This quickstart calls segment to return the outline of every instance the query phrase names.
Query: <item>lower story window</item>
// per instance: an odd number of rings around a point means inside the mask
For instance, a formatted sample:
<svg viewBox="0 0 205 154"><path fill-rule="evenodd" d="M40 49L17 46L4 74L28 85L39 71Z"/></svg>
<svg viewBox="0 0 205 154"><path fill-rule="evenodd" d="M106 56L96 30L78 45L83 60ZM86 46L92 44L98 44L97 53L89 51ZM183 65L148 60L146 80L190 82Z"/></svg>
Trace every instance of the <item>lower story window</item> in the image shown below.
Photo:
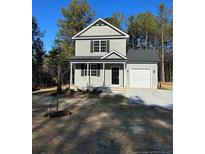
<svg viewBox="0 0 205 154"><path fill-rule="evenodd" d="M97 64L91 64L91 76L97 76Z"/></svg>
<svg viewBox="0 0 205 154"><path fill-rule="evenodd" d="M90 75L89 68L88 70L88 74L87 71L87 64L81 64L81 76L85 76Z"/></svg>
<svg viewBox="0 0 205 154"><path fill-rule="evenodd" d="M81 67L81 76L91 76L89 75L94 76L100 76L100 64L90 64L90 68L87 69L87 64L82 64Z"/></svg>

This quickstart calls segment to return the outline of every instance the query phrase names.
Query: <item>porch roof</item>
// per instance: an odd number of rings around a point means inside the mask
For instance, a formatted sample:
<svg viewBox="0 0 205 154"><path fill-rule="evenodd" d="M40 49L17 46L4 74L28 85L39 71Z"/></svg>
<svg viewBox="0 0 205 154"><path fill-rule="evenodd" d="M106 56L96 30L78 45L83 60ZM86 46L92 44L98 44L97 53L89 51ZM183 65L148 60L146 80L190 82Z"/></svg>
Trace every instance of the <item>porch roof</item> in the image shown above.
<svg viewBox="0 0 205 154"><path fill-rule="evenodd" d="M70 59L67 59L71 62L125 62L128 60L124 59L117 59L119 58L115 59L116 58L108 59L102 59L102 56L75 56L71 57Z"/></svg>
<svg viewBox="0 0 205 154"><path fill-rule="evenodd" d="M69 59L70 60L100 60L101 56L74 56Z"/></svg>

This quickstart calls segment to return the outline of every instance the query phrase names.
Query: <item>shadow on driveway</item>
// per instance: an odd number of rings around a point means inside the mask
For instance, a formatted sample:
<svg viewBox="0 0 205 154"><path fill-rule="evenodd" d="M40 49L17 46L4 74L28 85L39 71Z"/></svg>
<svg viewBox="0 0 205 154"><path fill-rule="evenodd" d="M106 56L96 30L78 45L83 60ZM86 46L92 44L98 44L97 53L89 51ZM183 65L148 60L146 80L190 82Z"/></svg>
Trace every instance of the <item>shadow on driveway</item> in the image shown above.
<svg viewBox="0 0 205 154"><path fill-rule="evenodd" d="M172 116L172 111L167 110L158 106L147 106L140 97L137 98L139 102L134 104L129 102L129 98L119 94L117 95L106 95L87 93L77 93L70 95L63 95L61 98L61 102L60 106L64 108L72 105L73 114L69 117L65 117L53 119L41 116L45 113L43 110L38 110L38 106L42 107L45 104L49 104L45 100L49 101L56 98L53 96L43 95L36 95L35 100L33 103L33 122L33 153L70 153L74 154L99 153L120 153L125 154L137 152L161 152L172 153L172 133L173 129ZM46 105L45 110L46 112Z"/></svg>

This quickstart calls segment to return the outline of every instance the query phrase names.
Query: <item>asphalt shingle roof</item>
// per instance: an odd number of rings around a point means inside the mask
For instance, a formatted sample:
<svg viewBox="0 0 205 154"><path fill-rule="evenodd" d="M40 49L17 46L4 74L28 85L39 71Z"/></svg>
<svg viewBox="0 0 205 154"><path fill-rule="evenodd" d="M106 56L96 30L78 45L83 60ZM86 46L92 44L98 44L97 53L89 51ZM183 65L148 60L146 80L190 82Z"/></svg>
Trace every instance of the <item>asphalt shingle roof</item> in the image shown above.
<svg viewBox="0 0 205 154"><path fill-rule="evenodd" d="M127 52L127 53L126 57L128 58L128 62L156 62L160 61L159 57L156 51L157 50L149 49L145 49L140 48L136 49L129 49ZM69 59L71 60L101 60L99 59L103 56L74 56Z"/></svg>
<svg viewBox="0 0 205 154"><path fill-rule="evenodd" d="M160 61L159 57L156 51L157 50L149 49L144 49L140 48L138 49L129 49L127 53L128 62L156 62Z"/></svg>
<svg viewBox="0 0 205 154"><path fill-rule="evenodd" d="M99 59L103 56L74 56L69 59L71 60L92 60Z"/></svg>

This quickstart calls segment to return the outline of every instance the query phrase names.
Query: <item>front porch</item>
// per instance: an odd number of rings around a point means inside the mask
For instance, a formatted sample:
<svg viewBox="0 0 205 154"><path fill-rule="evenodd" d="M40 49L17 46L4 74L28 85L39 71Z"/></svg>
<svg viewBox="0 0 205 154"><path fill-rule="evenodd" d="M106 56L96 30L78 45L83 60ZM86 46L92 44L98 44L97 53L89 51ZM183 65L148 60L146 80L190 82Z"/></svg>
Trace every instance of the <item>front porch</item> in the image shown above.
<svg viewBox="0 0 205 154"><path fill-rule="evenodd" d="M84 90L97 88L114 89L125 89L126 85L126 61L121 61L117 60L113 61L103 61L105 60L97 61L87 61L83 60L79 61L80 60L76 61L70 61L70 73L71 71L70 75L70 81L71 89L77 90L78 89Z"/></svg>

